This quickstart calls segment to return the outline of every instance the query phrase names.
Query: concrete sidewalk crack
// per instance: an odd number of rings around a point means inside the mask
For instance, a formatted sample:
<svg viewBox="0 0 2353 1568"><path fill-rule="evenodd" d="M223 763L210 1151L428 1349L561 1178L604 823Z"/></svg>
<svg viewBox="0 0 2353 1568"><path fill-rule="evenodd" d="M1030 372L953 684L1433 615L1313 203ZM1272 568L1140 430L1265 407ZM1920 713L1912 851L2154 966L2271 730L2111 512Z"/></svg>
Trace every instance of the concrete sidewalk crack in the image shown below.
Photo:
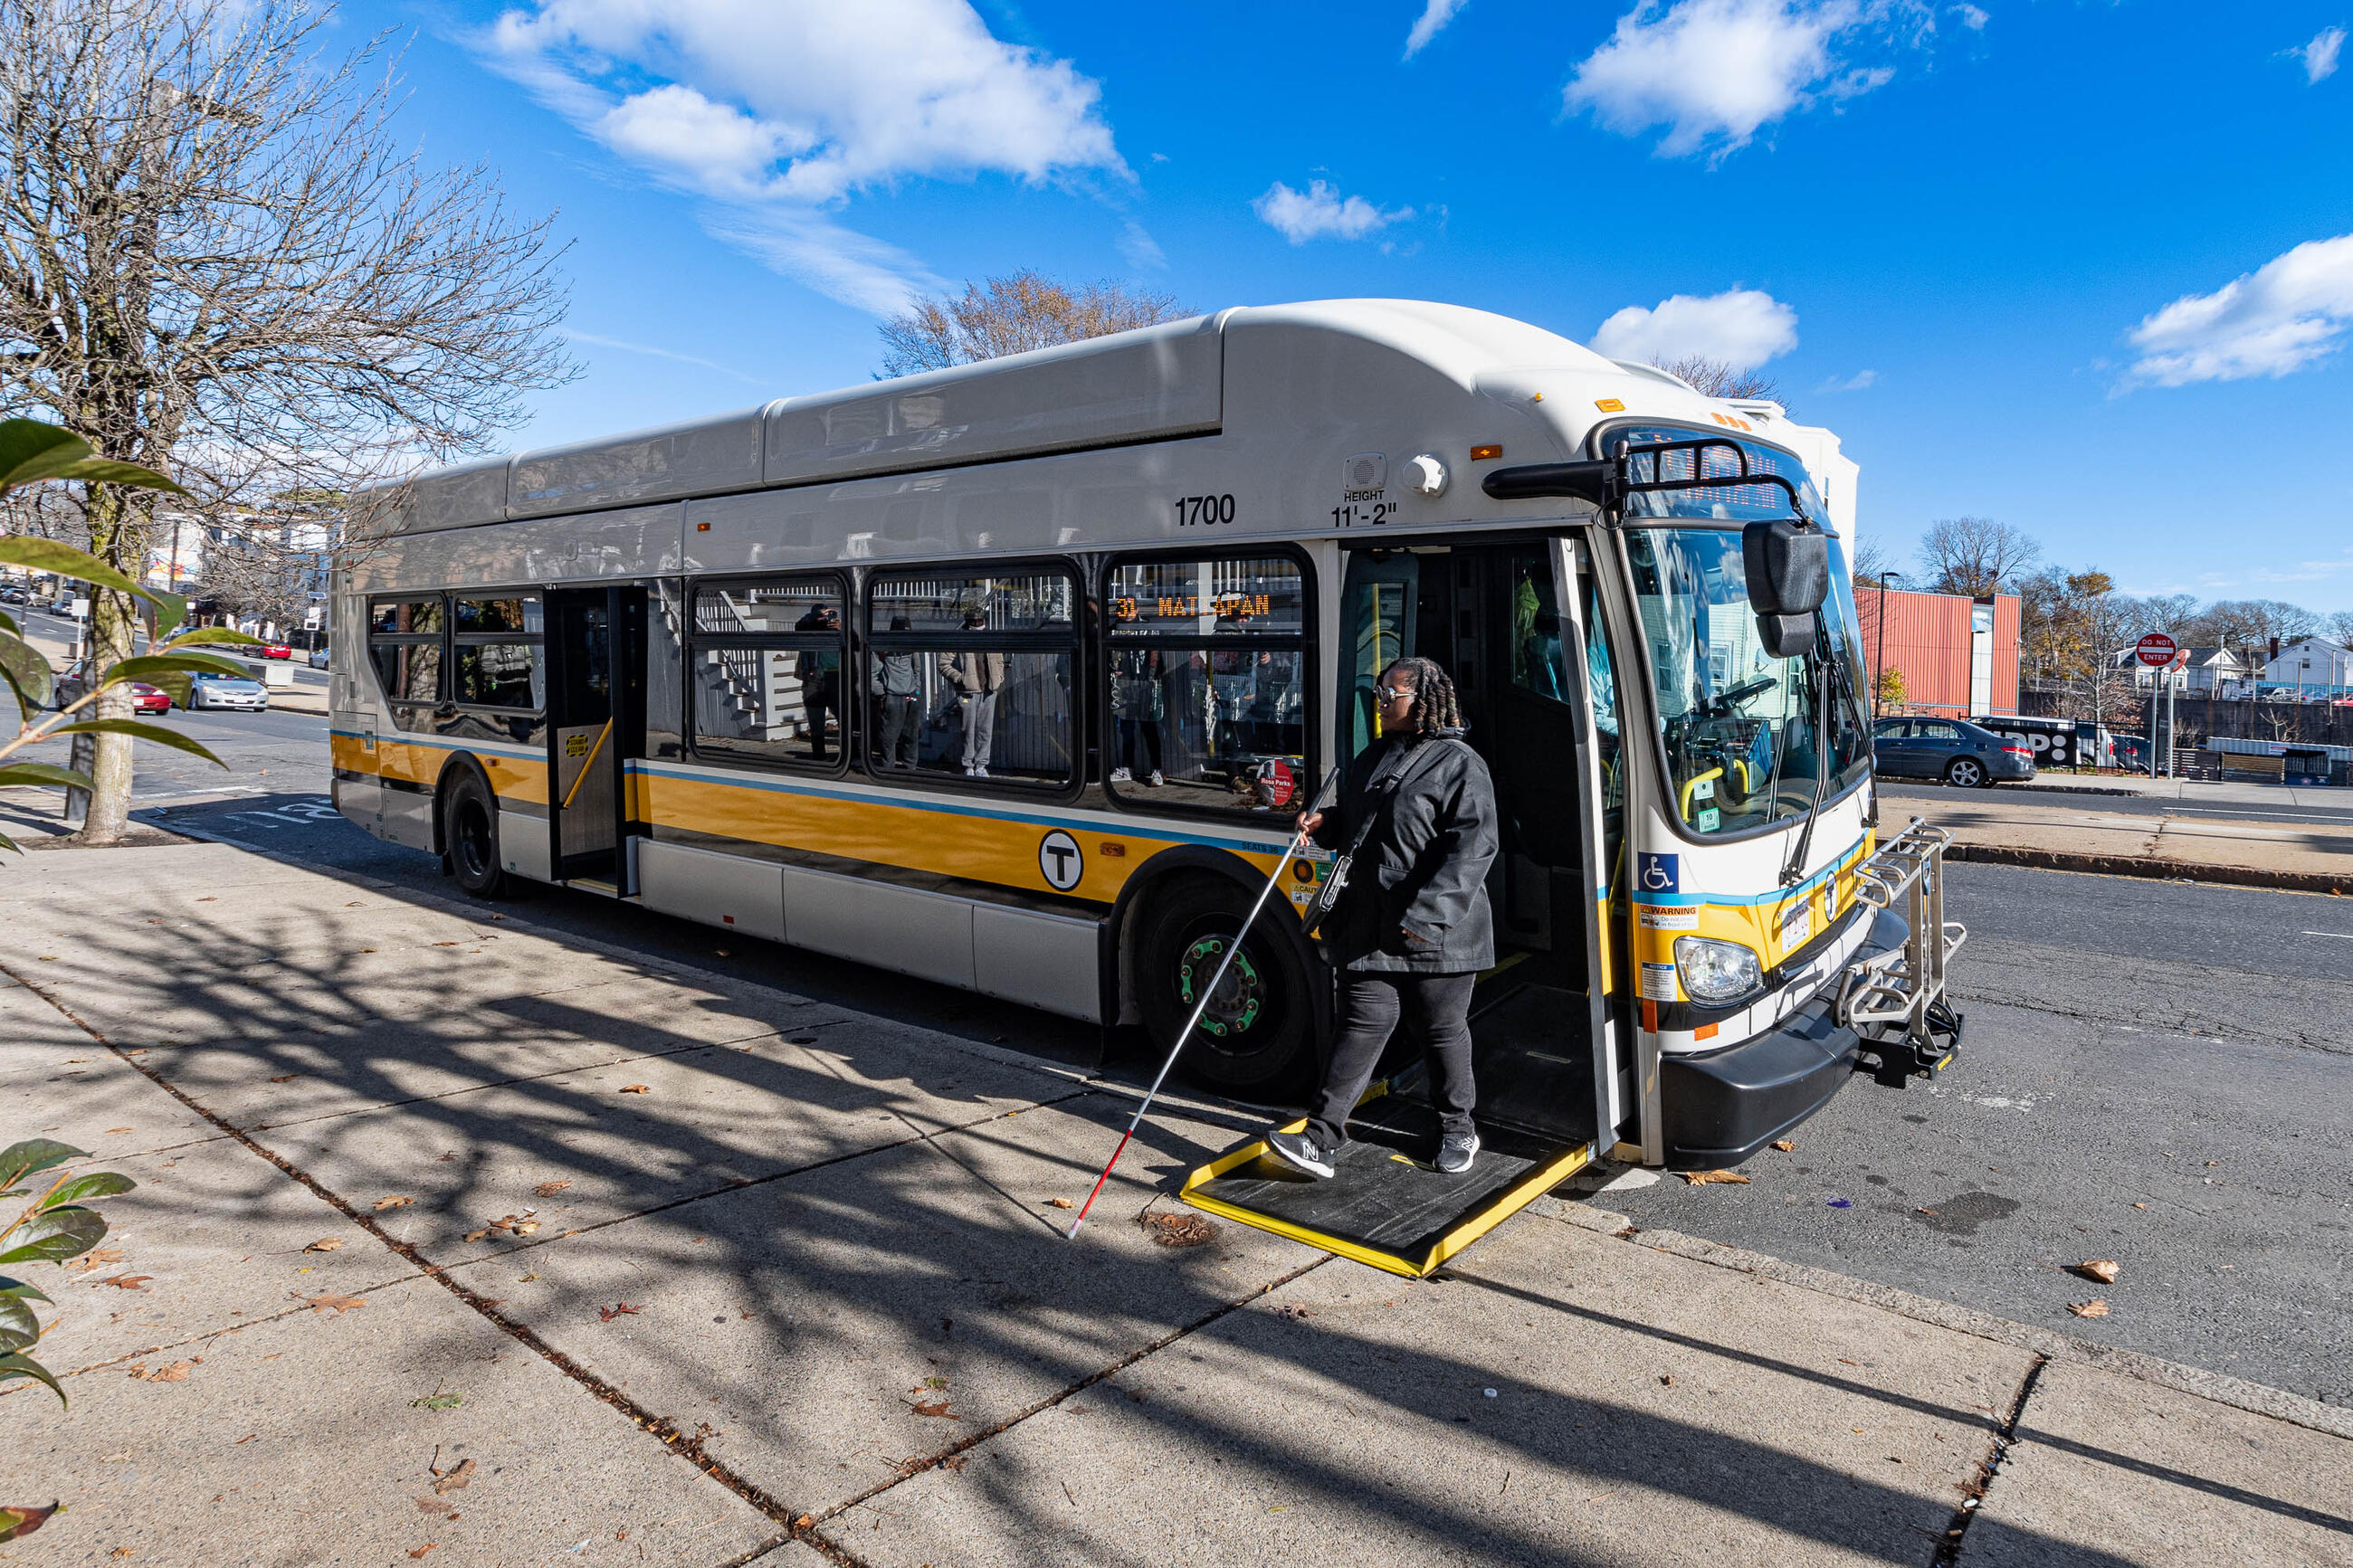
<svg viewBox="0 0 2353 1568"><path fill-rule="evenodd" d="M1930 1562L1929 1568L1957 1568L1968 1531L2015 1442L2022 1416L2050 1357L2038 1354L2028 1367L2008 1411L1998 1428L1987 1454L1968 1485L1942 1541Z"/></svg>

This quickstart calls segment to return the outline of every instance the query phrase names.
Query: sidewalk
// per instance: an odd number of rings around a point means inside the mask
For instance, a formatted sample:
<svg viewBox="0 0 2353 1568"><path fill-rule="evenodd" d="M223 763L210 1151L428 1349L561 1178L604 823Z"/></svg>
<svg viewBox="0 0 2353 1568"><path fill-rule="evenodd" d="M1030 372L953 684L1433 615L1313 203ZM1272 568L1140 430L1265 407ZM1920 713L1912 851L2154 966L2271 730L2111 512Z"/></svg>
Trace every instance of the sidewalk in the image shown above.
<svg viewBox="0 0 2353 1568"><path fill-rule="evenodd" d="M1948 791L1885 795L1882 826L1917 816L1954 834L1951 859L1989 861L2098 874L2186 879L2317 893L2353 894L2353 813L2340 824L2231 819L2200 813L2179 815L2101 809L2097 794L2028 787L1980 792ZM2158 781L2168 788L2260 792L2274 799L2286 793L2268 786ZM2181 796L2211 806L2217 797ZM2234 797L2220 797L2225 805L2246 804Z"/></svg>
<svg viewBox="0 0 2353 1568"><path fill-rule="evenodd" d="M1956 1563L2353 1563L2353 1415L2285 1394L1665 1232L1634 1233L1600 1194L1546 1200L1427 1281L1407 1282L1226 1224L1196 1247L1156 1242L1170 1182L1255 1121L1182 1099L1154 1114L1075 1245L1060 1232L1134 1103L1126 1091L972 1040L535 931L527 901L496 912L312 872L214 844L27 855L1 868L0 1092L11 1136L61 1137L142 1184L104 1207L115 1228L95 1267L33 1269L58 1305L39 1357L65 1375L71 1410L23 1382L4 1396L19 1445L5 1501L71 1504L0 1563L129 1557L142 1563L855 1564Z"/></svg>

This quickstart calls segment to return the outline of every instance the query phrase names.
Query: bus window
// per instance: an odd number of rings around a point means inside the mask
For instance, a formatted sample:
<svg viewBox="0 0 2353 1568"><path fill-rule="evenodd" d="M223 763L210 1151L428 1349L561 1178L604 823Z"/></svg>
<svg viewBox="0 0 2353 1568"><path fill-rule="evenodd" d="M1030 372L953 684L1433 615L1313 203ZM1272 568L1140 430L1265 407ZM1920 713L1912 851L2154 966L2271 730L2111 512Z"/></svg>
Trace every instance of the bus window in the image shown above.
<svg viewBox="0 0 2353 1568"><path fill-rule="evenodd" d="M461 708L498 710L512 713L535 713L545 706L543 607L538 595L517 595L494 599L458 598L453 602L453 701ZM487 732L527 740L531 728L501 724Z"/></svg>
<svg viewBox="0 0 2353 1568"><path fill-rule="evenodd" d="M1106 647L1111 727L1107 785L1114 798L1154 805L1265 812L1297 806L1301 795L1312 792L1306 763L1306 582L1303 565L1292 558L1259 555L1115 563L1110 577Z"/></svg>
<svg viewBox="0 0 2353 1568"><path fill-rule="evenodd" d="M987 575L923 573L878 575L870 582L867 691L873 710L867 758L871 771L1061 785L1073 778L1073 684L1078 637L1076 581L1067 571L1049 570Z"/></svg>
<svg viewBox="0 0 2353 1568"><path fill-rule="evenodd" d="M845 598L839 578L829 575L701 582L694 588L689 658L692 751L706 761L804 764L832 768L844 759L847 723L841 707Z"/></svg>
<svg viewBox="0 0 2353 1568"><path fill-rule="evenodd" d="M370 607L368 654L396 721L403 730L428 730L434 726L434 710L441 700L444 615L443 600L438 595L382 601Z"/></svg>

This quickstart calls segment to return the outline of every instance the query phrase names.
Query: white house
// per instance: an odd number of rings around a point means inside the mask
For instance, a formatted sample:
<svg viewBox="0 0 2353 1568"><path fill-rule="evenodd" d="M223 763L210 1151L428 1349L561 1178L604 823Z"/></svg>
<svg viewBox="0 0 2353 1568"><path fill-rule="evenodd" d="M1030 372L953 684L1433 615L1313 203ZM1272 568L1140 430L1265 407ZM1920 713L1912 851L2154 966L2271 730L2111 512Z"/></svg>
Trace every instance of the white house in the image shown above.
<svg viewBox="0 0 2353 1568"><path fill-rule="evenodd" d="M2221 695L2224 684L2239 682L2245 677L2246 665L2228 648L2213 647L2193 647L2185 650L2189 656L2176 690L2184 694ZM2147 690L2153 687L2158 670L2139 661L2135 647L2116 650L2111 663L2132 669L2137 689Z"/></svg>
<svg viewBox="0 0 2353 1568"><path fill-rule="evenodd" d="M2283 646L2278 656L2264 666L2259 679L2267 685L2297 688L2345 688L2353 685L2353 650L2332 639L2311 637Z"/></svg>

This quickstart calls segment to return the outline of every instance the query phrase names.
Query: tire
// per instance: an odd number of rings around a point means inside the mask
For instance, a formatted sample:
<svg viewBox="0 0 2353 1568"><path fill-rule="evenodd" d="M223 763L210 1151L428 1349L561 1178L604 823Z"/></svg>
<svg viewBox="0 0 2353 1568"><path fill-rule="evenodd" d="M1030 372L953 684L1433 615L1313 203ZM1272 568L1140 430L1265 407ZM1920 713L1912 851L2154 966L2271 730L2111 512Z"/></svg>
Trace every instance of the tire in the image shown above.
<svg viewBox="0 0 2353 1568"><path fill-rule="evenodd" d="M470 767L457 770L449 780L442 807L442 831L446 862L459 888L471 897L488 901L502 898L512 886L500 855L496 798L480 774Z"/></svg>
<svg viewBox="0 0 2353 1568"><path fill-rule="evenodd" d="M1972 757L1958 757L1950 763L1946 771L1945 779L1947 784L1957 788L1989 787L1991 781L1988 770Z"/></svg>
<svg viewBox="0 0 2353 1568"><path fill-rule="evenodd" d="M1275 904L1254 925L1181 1060L1193 1076L1217 1089L1276 1098L1303 1087L1314 1066L1311 967L1297 946L1271 923L1288 912L1287 905ZM1136 1003L1155 1052L1165 1053L1175 1044L1199 998L1198 985L1206 984L1225 955L1225 944L1250 908L1250 893L1219 878L1187 878L1150 894L1134 949Z"/></svg>

